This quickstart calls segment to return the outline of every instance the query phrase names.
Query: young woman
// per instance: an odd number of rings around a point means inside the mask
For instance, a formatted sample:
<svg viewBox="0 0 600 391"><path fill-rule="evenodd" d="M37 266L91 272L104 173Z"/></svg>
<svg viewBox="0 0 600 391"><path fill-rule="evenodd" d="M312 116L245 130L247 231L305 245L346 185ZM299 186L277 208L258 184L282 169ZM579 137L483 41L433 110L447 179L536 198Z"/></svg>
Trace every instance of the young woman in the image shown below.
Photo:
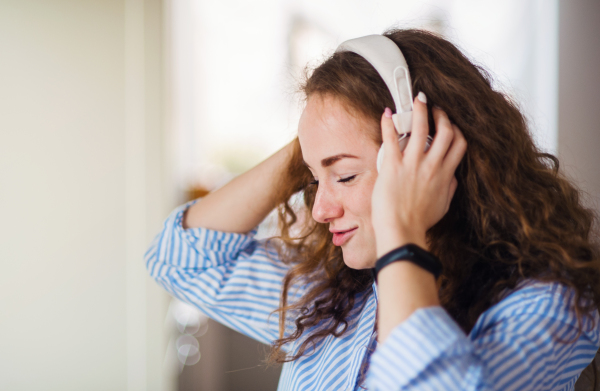
<svg viewBox="0 0 600 391"><path fill-rule="evenodd" d="M402 153L390 114L395 110L391 94L376 70L364 58L352 52L336 52L309 76L302 87L307 102L299 124L297 139L251 170L206 197L180 206L171 215L145 255L150 274L173 295L200 308L210 317L273 347L271 358L284 363L279 390L397 390L570 390L599 347L600 264L598 246L592 242L593 213L581 205L578 191L560 174L556 157L539 151L531 140L524 117L509 99L491 88L489 76L444 39L420 30L394 30L384 34L400 48L409 66L415 93L412 133ZM443 267L439 277L421 264L399 260L380 268L374 280L373 267L392 250L407 245L434 263L437 256ZM263 241L254 240L255 227L277 206L279 210L281 237ZM377 154L382 141L385 153L379 174L376 167ZM428 133L434 136L430 148L425 153Z"/></svg>

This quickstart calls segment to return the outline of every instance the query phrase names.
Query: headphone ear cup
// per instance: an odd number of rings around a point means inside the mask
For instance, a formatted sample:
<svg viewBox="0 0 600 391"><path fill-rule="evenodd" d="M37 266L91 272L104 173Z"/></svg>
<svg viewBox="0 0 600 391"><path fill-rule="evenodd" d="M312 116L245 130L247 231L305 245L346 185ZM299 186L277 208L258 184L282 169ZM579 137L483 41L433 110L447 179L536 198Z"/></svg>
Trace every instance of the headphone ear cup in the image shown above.
<svg viewBox="0 0 600 391"><path fill-rule="evenodd" d="M377 171L380 172L381 166L383 161L384 151L383 144L382 144L378 152L376 165L377 167ZM400 137L398 141L400 148L401 151L404 151L408 142L409 138L410 137ZM427 152L430 148L433 141L433 138L429 135L427 136L426 145L424 151L425 152Z"/></svg>
<svg viewBox="0 0 600 391"><path fill-rule="evenodd" d="M426 145L424 151L425 152L426 152L430 149L431 145L432 141L433 143L433 138L429 135L427 136Z"/></svg>

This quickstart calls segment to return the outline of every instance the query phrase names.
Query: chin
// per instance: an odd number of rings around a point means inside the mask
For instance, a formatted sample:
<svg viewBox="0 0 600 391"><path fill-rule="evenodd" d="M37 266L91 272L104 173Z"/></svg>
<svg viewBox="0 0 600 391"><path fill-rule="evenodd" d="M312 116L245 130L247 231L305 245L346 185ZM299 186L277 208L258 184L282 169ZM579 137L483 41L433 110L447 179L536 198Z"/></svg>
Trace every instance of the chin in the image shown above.
<svg viewBox="0 0 600 391"><path fill-rule="evenodd" d="M367 269L374 267L375 259L374 259L364 252L359 252L348 250L343 249L342 247L343 259L344 262L349 268L358 270Z"/></svg>

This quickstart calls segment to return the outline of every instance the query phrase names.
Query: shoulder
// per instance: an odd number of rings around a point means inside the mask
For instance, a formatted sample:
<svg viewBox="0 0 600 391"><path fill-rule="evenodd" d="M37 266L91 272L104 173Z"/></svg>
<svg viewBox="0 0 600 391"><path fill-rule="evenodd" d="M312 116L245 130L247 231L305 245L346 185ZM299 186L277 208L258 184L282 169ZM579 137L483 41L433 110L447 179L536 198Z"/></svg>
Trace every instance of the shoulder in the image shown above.
<svg viewBox="0 0 600 391"><path fill-rule="evenodd" d="M574 289L559 282L545 282L529 279L521 282L512 290L505 292L501 300L482 314L479 318L471 332L472 338L482 334L488 330L501 324L508 328L515 328L531 330L543 325L544 328L559 329L566 327L582 331L589 339L597 343L600 338L600 317L596 309L590 315L582 317L582 324L578 320L576 307L577 295Z"/></svg>

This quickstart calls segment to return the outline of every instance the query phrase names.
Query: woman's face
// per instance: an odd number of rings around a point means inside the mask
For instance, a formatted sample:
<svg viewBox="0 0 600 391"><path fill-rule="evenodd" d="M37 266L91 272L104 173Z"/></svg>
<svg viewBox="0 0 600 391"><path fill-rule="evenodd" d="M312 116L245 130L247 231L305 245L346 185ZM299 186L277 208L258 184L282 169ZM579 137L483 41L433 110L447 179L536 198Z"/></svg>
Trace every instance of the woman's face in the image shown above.
<svg viewBox="0 0 600 391"><path fill-rule="evenodd" d="M338 99L329 96L323 97L316 95L310 97L299 123L298 136L304 161L312 173L317 190L312 215L317 222L328 224L333 236L334 245L341 246L345 264L352 269L363 269L373 267L376 259L375 235L371 222L371 196L377 176L376 162L379 146L368 136L374 132L380 132L379 125L364 117L358 118L348 113Z"/></svg>

